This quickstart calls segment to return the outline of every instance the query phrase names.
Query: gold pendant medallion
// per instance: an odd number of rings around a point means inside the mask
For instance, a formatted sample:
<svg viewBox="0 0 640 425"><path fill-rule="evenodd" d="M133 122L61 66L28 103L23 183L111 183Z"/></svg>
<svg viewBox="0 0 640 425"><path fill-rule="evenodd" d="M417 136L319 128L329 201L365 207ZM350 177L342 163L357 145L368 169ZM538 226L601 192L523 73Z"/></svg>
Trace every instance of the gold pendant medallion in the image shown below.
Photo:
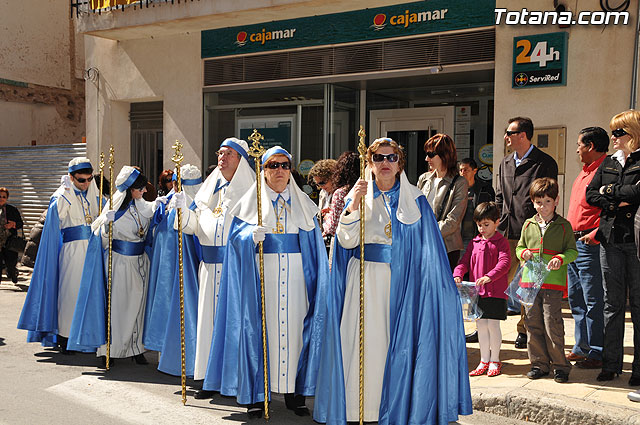
<svg viewBox="0 0 640 425"><path fill-rule="evenodd" d="M284 226L279 222L276 223L276 228L275 233L281 234L285 233Z"/></svg>
<svg viewBox="0 0 640 425"><path fill-rule="evenodd" d="M85 220L88 225L92 225L91 224L93 220L90 214L86 214L85 216Z"/></svg>
<svg viewBox="0 0 640 425"><path fill-rule="evenodd" d="M218 206L213 210L213 216L217 218L218 217L222 214L222 208Z"/></svg>
<svg viewBox="0 0 640 425"><path fill-rule="evenodd" d="M142 227L140 227L137 233L140 238L144 238L145 234L144 228Z"/></svg>
<svg viewBox="0 0 640 425"><path fill-rule="evenodd" d="M392 225L390 220L385 226L384 230L385 234L388 238L391 238L392 236Z"/></svg>

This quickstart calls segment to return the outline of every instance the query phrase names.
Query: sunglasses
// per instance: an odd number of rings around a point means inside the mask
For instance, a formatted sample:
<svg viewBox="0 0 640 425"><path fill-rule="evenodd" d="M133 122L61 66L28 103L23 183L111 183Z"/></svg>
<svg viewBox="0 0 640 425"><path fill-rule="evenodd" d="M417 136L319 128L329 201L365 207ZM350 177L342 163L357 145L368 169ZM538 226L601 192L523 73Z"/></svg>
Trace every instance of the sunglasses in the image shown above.
<svg viewBox="0 0 640 425"><path fill-rule="evenodd" d="M80 183L90 182L92 181L94 177L92 176L88 177L90 178L86 178L74 177L74 179Z"/></svg>
<svg viewBox="0 0 640 425"><path fill-rule="evenodd" d="M506 130L505 133L507 136L511 136L517 134L522 133L522 131L515 131L517 130L512 131Z"/></svg>
<svg viewBox="0 0 640 425"><path fill-rule="evenodd" d="M618 138L623 137L623 136L628 134L624 129L620 128L616 129L611 131L611 132L613 136Z"/></svg>
<svg viewBox="0 0 640 425"><path fill-rule="evenodd" d="M8 199L8 196L4 195L0 195L0 199Z"/></svg>
<svg viewBox="0 0 640 425"><path fill-rule="evenodd" d="M437 153L432 151L427 151L429 152L425 152L426 156L426 157L431 158L433 158L438 155Z"/></svg>
<svg viewBox="0 0 640 425"><path fill-rule="evenodd" d="M377 153L372 155L372 158L373 162L382 162L386 159L389 163L393 163L398 161L399 158L397 154L394 153L390 154L377 154Z"/></svg>
<svg viewBox="0 0 640 425"><path fill-rule="evenodd" d="M325 181L320 181L315 183L318 187L326 185L327 182Z"/></svg>
<svg viewBox="0 0 640 425"><path fill-rule="evenodd" d="M290 170L291 166L290 162L280 162L272 161L264 165L265 168L275 170L279 168L280 167L284 170Z"/></svg>

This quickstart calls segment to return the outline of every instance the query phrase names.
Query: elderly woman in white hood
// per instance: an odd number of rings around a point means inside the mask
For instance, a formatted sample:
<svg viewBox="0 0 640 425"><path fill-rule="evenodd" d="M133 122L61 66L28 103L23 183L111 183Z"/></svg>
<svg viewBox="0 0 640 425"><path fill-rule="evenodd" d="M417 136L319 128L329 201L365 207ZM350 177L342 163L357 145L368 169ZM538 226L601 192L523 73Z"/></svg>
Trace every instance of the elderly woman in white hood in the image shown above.
<svg viewBox="0 0 640 425"><path fill-rule="evenodd" d="M118 175L115 182L117 190L113 199L113 207L105 209L92 225L93 234L90 240L82 276L81 285L69 339L69 348L84 351L97 351L98 356L106 356L105 291L105 281L108 243L109 223L113 222L112 259L111 315L111 338L110 357L115 358L133 357L137 364L147 364L144 354L145 349L142 341L149 261L145 248L145 242L151 219L158 203L144 201L142 197L146 189L147 179L134 167L124 166Z"/></svg>

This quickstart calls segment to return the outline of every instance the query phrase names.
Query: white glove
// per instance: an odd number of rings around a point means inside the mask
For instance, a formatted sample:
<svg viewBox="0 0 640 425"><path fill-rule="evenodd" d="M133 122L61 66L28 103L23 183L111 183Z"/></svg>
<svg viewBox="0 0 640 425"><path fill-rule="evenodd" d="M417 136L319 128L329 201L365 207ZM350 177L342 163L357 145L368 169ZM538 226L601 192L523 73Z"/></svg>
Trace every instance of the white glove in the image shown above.
<svg viewBox="0 0 640 425"><path fill-rule="evenodd" d="M156 208L160 207L162 205L166 205L168 201L168 200L167 196L161 196L157 198L156 198L155 202Z"/></svg>
<svg viewBox="0 0 640 425"><path fill-rule="evenodd" d="M112 210L108 210L106 213L106 218L108 222L112 222L115 220L115 216L116 212Z"/></svg>
<svg viewBox="0 0 640 425"><path fill-rule="evenodd" d="M60 181L62 185L64 185L66 189L72 189L73 187L73 185L69 175L68 174L64 174L66 175L62 176Z"/></svg>
<svg viewBox="0 0 640 425"><path fill-rule="evenodd" d="M267 228L263 226L255 226L253 230L253 240L255 244L257 244L264 241L266 236L267 230Z"/></svg>
<svg viewBox="0 0 640 425"><path fill-rule="evenodd" d="M175 200L175 208L187 209L186 200L186 196L184 192L178 192L174 193L173 197Z"/></svg>

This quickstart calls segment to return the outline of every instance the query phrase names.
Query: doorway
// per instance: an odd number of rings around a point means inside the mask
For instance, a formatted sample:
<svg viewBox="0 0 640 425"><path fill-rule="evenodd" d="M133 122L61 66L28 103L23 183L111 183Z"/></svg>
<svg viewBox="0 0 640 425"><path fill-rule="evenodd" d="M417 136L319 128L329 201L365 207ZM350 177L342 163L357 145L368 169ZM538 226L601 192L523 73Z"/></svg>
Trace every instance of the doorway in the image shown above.
<svg viewBox="0 0 640 425"><path fill-rule="evenodd" d="M438 133L453 134L454 122L454 106L443 106L434 107L399 109L374 110L370 112L370 142L380 137L387 137L391 138L404 148L406 156L405 171L410 182L416 184L419 176L427 171L423 147L428 138Z"/></svg>

